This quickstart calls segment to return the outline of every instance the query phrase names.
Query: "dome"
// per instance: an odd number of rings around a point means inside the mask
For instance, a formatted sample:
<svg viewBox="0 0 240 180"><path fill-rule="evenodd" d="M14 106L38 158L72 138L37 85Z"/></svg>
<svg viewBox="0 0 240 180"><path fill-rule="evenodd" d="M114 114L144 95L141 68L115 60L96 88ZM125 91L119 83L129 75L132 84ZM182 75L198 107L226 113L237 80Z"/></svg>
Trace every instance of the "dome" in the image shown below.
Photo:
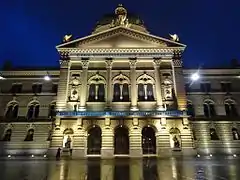
<svg viewBox="0 0 240 180"><path fill-rule="evenodd" d="M139 19L141 18L135 14L129 13L127 11L121 4L115 9L115 12L107 14L105 14L96 24L93 33L97 33L111 28L117 26L123 26L131 28L137 30L145 32L147 32L146 28L145 28L143 20Z"/></svg>

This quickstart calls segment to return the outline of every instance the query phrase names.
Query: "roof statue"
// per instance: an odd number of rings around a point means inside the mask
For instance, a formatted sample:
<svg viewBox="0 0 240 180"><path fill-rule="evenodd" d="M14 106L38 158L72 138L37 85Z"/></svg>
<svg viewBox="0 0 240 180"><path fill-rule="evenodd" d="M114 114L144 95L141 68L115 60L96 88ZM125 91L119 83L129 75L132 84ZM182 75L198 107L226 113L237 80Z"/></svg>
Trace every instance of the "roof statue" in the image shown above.
<svg viewBox="0 0 240 180"><path fill-rule="evenodd" d="M72 37L71 33L70 35L65 35L63 38L63 42L65 43L70 41Z"/></svg>
<svg viewBox="0 0 240 180"><path fill-rule="evenodd" d="M127 27L129 25L127 17L127 11L123 6L122 4L119 4L117 8L115 10L115 14L117 17L117 18L112 20L111 27L120 26L125 26Z"/></svg>
<svg viewBox="0 0 240 180"><path fill-rule="evenodd" d="M171 40L176 41L174 42L179 42L179 38L177 34L172 34L174 35L170 34L169 34L171 38Z"/></svg>

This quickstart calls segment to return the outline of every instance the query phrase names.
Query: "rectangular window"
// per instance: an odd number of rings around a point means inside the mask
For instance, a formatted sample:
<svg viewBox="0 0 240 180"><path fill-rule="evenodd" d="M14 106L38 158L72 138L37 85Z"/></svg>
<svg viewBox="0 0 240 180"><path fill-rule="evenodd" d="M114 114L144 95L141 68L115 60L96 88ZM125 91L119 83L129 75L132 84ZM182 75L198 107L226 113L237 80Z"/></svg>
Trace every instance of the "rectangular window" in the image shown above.
<svg viewBox="0 0 240 180"><path fill-rule="evenodd" d="M58 88L58 84L53 84L52 87L52 93L57 93Z"/></svg>
<svg viewBox="0 0 240 180"><path fill-rule="evenodd" d="M186 83L185 86L185 91L188 92L190 91L190 83Z"/></svg>
<svg viewBox="0 0 240 180"><path fill-rule="evenodd" d="M211 84L209 83L201 83L200 86L201 91L204 92L210 92L211 90Z"/></svg>
<svg viewBox="0 0 240 180"><path fill-rule="evenodd" d="M32 91L35 95L37 93L41 93L42 91L42 84L33 84L32 87Z"/></svg>
<svg viewBox="0 0 240 180"><path fill-rule="evenodd" d="M221 88L223 92L231 92L231 83L229 82L223 82L225 83L221 83Z"/></svg>
<svg viewBox="0 0 240 180"><path fill-rule="evenodd" d="M15 93L13 94L17 93L21 93L22 91L22 84L13 84L11 89L11 93Z"/></svg>

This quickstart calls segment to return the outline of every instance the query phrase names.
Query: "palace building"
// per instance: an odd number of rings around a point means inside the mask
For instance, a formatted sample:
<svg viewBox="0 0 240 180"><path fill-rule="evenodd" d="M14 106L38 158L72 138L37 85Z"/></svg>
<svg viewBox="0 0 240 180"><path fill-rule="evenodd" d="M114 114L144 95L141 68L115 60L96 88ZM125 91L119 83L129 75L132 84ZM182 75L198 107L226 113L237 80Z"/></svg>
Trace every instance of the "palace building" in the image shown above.
<svg viewBox="0 0 240 180"><path fill-rule="evenodd" d="M128 12L123 6L119 5L114 12L101 18L90 35L74 40L71 35L66 35L62 43L56 47L60 57L60 69L19 69L15 68L1 71L0 90L0 131L1 145L0 152L1 156L40 155L55 156L58 148L62 148L62 156L77 158L83 158L97 156L104 158L113 158L119 156L128 157L158 156L156 157L209 155L222 154L231 155L240 153L240 121L239 117L240 89L240 68L210 69L184 69L182 65L182 55L187 46L180 42L177 35L171 35L169 39L152 35L146 28L143 21L137 16Z"/></svg>

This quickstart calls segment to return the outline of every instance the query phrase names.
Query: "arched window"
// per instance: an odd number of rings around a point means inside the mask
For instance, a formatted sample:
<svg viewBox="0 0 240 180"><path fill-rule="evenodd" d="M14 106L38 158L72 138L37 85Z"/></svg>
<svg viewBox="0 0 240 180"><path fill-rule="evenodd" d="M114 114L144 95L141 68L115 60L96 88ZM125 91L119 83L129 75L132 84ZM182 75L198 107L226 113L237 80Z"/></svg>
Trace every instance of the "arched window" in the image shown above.
<svg viewBox="0 0 240 180"><path fill-rule="evenodd" d="M94 126L88 130L87 147L87 154L101 154L101 150L102 138L101 139L102 133L100 127L96 126Z"/></svg>
<svg viewBox="0 0 240 180"><path fill-rule="evenodd" d="M216 116L215 106L214 105L213 101L205 101L203 105L204 111L205 118L206 117L208 118Z"/></svg>
<svg viewBox="0 0 240 180"><path fill-rule="evenodd" d="M11 139L12 131L13 130L10 129L6 130L6 131L3 138L2 137L2 141L10 141Z"/></svg>
<svg viewBox="0 0 240 180"><path fill-rule="evenodd" d="M129 136L128 129L126 127L120 126L115 129L114 138L114 154L129 154Z"/></svg>
<svg viewBox="0 0 240 180"><path fill-rule="evenodd" d="M187 114L190 116L194 117L195 115L195 111L194 107L192 103L188 101L187 104Z"/></svg>
<svg viewBox="0 0 240 180"><path fill-rule="evenodd" d="M104 102L105 100L105 84L106 84L105 80L101 75L97 74L96 75L90 78L88 82L89 84L89 90L88 101L91 102Z"/></svg>
<svg viewBox="0 0 240 180"><path fill-rule="evenodd" d="M235 101L230 100L226 100L228 101L225 101L225 108L226 116L230 117L234 117L238 116L238 114L236 106L234 102Z"/></svg>
<svg viewBox="0 0 240 180"><path fill-rule="evenodd" d="M154 94L153 89L154 79L150 76L146 74L145 74L141 76L137 79L138 87L138 100L141 101L154 101Z"/></svg>
<svg viewBox="0 0 240 180"><path fill-rule="evenodd" d="M211 140L219 140L219 138L215 129L214 128L210 128L210 136Z"/></svg>
<svg viewBox="0 0 240 180"><path fill-rule="evenodd" d="M155 131L152 127L148 126L146 127L144 127L142 131L142 146L143 154L156 154L156 140Z"/></svg>
<svg viewBox="0 0 240 180"><path fill-rule="evenodd" d="M39 114L40 106L38 102L33 102L29 104L28 109L27 115L27 119L33 119L38 118Z"/></svg>
<svg viewBox="0 0 240 180"><path fill-rule="evenodd" d="M234 140L240 140L240 138L238 130L236 128L232 128L233 141Z"/></svg>
<svg viewBox="0 0 240 180"><path fill-rule="evenodd" d="M19 117L18 116L18 111L19 107L17 102L10 102L9 104L8 102L7 109L5 115L5 117L11 119Z"/></svg>
<svg viewBox="0 0 240 180"><path fill-rule="evenodd" d="M33 141L34 130L33 129L29 129L25 138L24 141Z"/></svg>
<svg viewBox="0 0 240 180"><path fill-rule="evenodd" d="M128 77L124 76L126 75L120 74L118 75L117 76L113 78L113 101L117 102L122 101L127 102L125 101L129 101L129 85L130 81L129 81Z"/></svg>
<svg viewBox="0 0 240 180"><path fill-rule="evenodd" d="M56 103L52 103L49 105L49 109L48 116L50 118L52 118L56 116Z"/></svg>

